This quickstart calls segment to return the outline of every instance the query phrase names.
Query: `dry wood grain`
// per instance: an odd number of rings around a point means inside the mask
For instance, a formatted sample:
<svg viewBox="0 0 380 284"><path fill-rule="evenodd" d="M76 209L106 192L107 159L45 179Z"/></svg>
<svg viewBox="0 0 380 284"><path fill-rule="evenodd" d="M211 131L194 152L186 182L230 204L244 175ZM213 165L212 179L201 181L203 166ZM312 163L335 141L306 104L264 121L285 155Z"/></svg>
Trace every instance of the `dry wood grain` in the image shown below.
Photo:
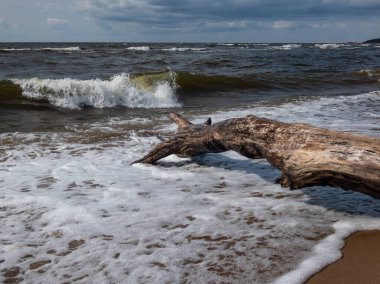
<svg viewBox="0 0 380 284"><path fill-rule="evenodd" d="M172 154L183 156L194 156L207 153L218 153L233 150L249 158L264 158L273 166L280 170L282 174L277 180L282 186L297 189L314 185L327 185L360 192L379 199L380 195L380 139L356 135L349 133L329 130L299 123L290 124L249 115L243 118L234 118L211 124L211 119L207 120L204 124L194 125L179 114L172 112L169 116L178 126L178 132L169 139L155 146L147 155L132 163L146 163L151 164L162 158Z"/></svg>

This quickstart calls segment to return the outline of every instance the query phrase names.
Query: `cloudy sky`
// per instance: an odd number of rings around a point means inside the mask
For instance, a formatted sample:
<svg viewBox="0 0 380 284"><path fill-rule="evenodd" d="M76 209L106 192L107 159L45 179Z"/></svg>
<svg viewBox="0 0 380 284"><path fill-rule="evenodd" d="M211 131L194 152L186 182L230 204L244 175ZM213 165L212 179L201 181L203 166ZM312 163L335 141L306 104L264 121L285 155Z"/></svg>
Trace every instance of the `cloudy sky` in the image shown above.
<svg viewBox="0 0 380 284"><path fill-rule="evenodd" d="M0 0L0 42L17 41L77 41L168 42L325 42L358 41L380 37L380 0L35 0Z"/></svg>

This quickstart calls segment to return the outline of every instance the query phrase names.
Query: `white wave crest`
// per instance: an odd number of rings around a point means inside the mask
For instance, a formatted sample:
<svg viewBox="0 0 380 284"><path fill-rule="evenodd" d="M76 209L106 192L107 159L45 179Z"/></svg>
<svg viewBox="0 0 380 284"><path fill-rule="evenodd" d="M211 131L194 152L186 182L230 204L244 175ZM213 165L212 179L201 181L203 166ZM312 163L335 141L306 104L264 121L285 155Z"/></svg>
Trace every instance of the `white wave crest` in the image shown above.
<svg viewBox="0 0 380 284"><path fill-rule="evenodd" d="M5 51L29 51L33 49L28 48L4 48L0 50Z"/></svg>
<svg viewBox="0 0 380 284"><path fill-rule="evenodd" d="M183 51L181 52L186 51L203 51L207 49L208 48L197 48L185 47L177 48L179 47L174 47L172 48L162 49L162 51Z"/></svg>
<svg viewBox="0 0 380 284"><path fill-rule="evenodd" d="M165 81L157 81L151 89L142 89L132 83L128 74L120 74L113 77L109 80L94 79L90 80L80 80L68 78L62 79L40 79L36 78L26 79L13 79L12 81L23 89L23 94L25 97L39 99L46 99L52 104L59 107L71 109L79 109L85 106L100 108L120 106L134 108L162 108L179 106L175 94L175 87L171 82Z"/></svg>
<svg viewBox="0 0 380 284"><path fill-rule="evenodd" d="M130 46L132 47L128 47L127 50L140 51L149 51L150 49L150 47L148 46Z"/></svg>
<svg viewBox="0 0 380 284"><path fill-rule="evenodd" d="M62 47L58 48L52 47L46 47L39 49L34 49L37 50L54 51L81 51L81 48L78 46L74 46L76 47Z"/></svg>
<svg viewBox="0 0 380 284"><path fill-rule="evenodd" d="M301 44L284 44L286 45L277 46L273 46L270 48L281 50L290 50L296 48L298 48L302 46Z"/></svg>
<svg viewBox="0 0 380 284"><path fill-rule="evenodd" d="M324 44L315 44L314 47L322 49L334 49L346 46L348 46L344 44L332 43L326 43Z"/></svg>
<svg viewBox="0 0 380 284"><path fill-rule="evenodd" d="M66 52L77 51L81 51L82 49L78 46L74 46L76 47L52 47L34 48L6 48L0 49L3 51L59 51Z"/></svg>

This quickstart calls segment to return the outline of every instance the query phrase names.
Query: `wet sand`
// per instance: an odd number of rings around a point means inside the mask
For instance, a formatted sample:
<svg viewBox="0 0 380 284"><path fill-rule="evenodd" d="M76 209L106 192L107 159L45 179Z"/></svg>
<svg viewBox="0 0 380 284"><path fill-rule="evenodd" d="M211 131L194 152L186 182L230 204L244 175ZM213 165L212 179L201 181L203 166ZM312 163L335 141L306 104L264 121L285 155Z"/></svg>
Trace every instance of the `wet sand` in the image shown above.
<svg viewBox="0 0 380 284"><path fill-rule="evenodd" d="M373 231L364 231L355 233L346 239L346 243L342 250L343 256L340 260L328 266L318 273L310 278L306 283L309 284L354 284L361 283L365 284L380 283L380 230Z"/></svg>

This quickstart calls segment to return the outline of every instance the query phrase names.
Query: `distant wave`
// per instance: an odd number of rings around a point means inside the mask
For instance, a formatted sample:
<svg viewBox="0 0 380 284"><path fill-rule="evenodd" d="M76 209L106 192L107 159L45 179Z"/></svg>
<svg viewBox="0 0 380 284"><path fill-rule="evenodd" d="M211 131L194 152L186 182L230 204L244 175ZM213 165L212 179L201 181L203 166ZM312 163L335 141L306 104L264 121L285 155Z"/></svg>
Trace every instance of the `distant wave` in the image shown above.
<svg viewBox="0 0 380 284"><path fill-rule="evenodd" d="M2 51L10 52L13 51L29 51L33 49L30 48L2 48L4 49L0 49Z"/></svg>
<svg viewBox="0 0 380 284"><path fill-rule="evenodd" d="M269 47L273 49L284 50L289 50L301 47L303 45L299 44L283 44L285 45L277 46L271 46Z"/></svg>
<svg viewBox="0 0 380 284"><path fill-rule="evenodd" d="M203 51L208 49L206 48L200 48L184 47L174 47L172 48L162 49L162 51L182 51L180 52L187 51Z"/></svg>
<svg viewBox="0 0 380 284"><path fill-rule="evenodd" d="M0 49L0 51L10 52L19 51L57 51L66 52L79 51L83 50L78 46L74 46L76 47L52 47L34 48L4 48Z"/></svg>
<svg viewBox="0 0 380 284"><path fill-rule="evenodd" d="M38 49L34 49L37 50L54 51L81 51L81 48L78 46L74 46L76 47L62 47L58 48L54 47L46 47Z"/></svg>
<svg viewBox="0 0 380 284"><path fill-rule="evenodd" d="M121 106L132 108L157 108L174 107L179 106L175 94L175 85L168 80L142 80L141 84L127 74L120 74L114 76L108 80L95 79L89 80L81 80L69 78L61 79L40 79L36 78L26 79L13 79L12 82L22 88L22 96L30 99L47 101L54 106L70 109L80 109L84 107L89 107L100 108Z"/></svg>
<svg viewBox="0 0 380 284"><path fill-rule="evenodd" d="M325 43L323 44L315 44L314 47L322 49L334 49L347 46L349 45L338 43Z"/></svg>
<svg viewBox="0 0 380 284"><path fill-rule="evenodd" d="M148 46L130 46L132 47L128 47L127 50L140 51L149 51L150 49L150 47Z"/></svg>

